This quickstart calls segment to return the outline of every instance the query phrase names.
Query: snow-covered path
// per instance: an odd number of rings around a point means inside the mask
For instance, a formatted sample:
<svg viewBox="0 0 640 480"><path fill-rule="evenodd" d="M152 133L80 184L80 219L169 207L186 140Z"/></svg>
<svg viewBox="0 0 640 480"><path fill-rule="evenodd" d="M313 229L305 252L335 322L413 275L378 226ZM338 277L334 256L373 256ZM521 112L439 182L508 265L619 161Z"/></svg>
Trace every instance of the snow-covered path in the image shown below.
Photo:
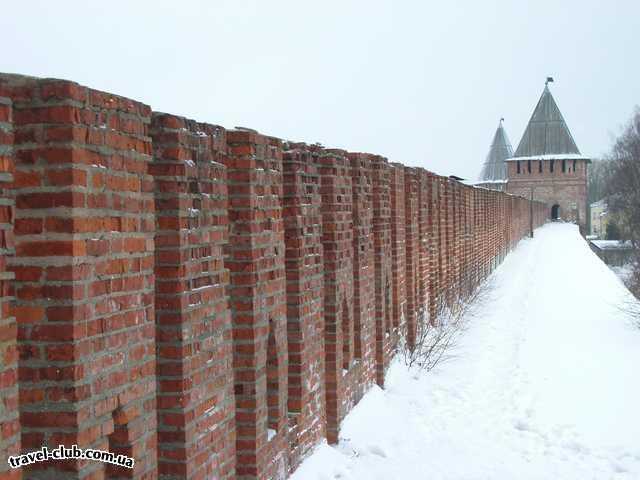
<svg viewBox="0 0 640 480"><path fill-rule="evenodd" d="M490 298L475 309L470 327L459 340L455 358L429 373L408 372L397 360L390 369L385 390L374 387L344 420L339 446L321 445L292 476L294 480L333 479L640 479L640 332L619 308L632 298L615 274L593 254L571 224L549 224L537 230L534 239L523 240L492 275Z"/></svg>

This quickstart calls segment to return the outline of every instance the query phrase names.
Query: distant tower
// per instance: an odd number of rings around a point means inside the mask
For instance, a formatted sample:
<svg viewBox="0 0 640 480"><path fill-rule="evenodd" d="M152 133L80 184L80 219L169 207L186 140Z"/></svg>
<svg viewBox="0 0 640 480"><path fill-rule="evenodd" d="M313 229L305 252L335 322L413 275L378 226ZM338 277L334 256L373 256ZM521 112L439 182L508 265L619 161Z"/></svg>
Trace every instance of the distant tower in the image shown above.
<svg viewBox="0 0 640 480"><path fill-rule="evenodd" d="M504 118L501 118L493 138L489 151L487 155L480 174L479 180L476 185L495 190L504 191L507 183L507 170L505 160L513 156L513 150L503 125Z"/></svg>
<svg viewBox="0 0 640 480"><path fill-rule="evenodd" d="M554 80L549 77L520 142L513 157L506 160L507 166L507 192L543 201L549 206L549 218L575 222L580 226L582 232L586 234L586 207L587 169L590 159L581 154L547 85Z"/></svg>

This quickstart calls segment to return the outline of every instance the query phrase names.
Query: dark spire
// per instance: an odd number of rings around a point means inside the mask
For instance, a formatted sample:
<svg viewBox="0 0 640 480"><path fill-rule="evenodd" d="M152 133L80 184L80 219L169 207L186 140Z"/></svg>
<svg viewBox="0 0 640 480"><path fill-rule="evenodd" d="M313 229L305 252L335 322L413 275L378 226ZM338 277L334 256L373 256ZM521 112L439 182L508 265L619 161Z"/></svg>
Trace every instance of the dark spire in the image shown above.
<svg viewBox="0 0 640 480"><path fill-rule="evenodd" d="M501 118L493 139L490 149L483 165L479 180L481 182L487 182L506 181L507 178L505 160L513 155L513 150L503 126L504 118Z"/></svg>

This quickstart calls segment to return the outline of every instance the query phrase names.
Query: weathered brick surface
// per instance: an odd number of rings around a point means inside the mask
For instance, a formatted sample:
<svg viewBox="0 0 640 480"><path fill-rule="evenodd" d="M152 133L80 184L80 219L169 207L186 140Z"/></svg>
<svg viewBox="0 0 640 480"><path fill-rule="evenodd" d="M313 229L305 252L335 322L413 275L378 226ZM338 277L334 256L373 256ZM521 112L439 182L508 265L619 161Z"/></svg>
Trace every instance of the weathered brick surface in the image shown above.
<svg viewBox="0 0 640 480"><path fill-rule="evenodd" d="M18 325L21 440L23 450L64 444L105 449L137 458L134 471L95 462L46 462L33 465L28 477L83 478L119 477L152 478L156 476L155 346L154 341L154 209L151 180L146 171L151 157L151 143L147 133L150 116L149 106L64 81L9 79L14 96L16 232L16 256L9 261L16 278L13 285L16 299L14 310Z"/></svg>
<svg viewBox="0 0 640 480"><path fill-rule="evenodd" d="M461 284L460 280L461 268L461 234L460 230L461 222L461 214L460 191L461 184L459 182L449 181L452 219L451 223L451 251L450 264L452 273L450 286L451 294L455 299L459 293L458 289Z"/></svg>
<svg viewBox="0 0 640 480"><path fill-rule="evenodd" d="M225 160L228 178L230 232L225 261L231 273L230 293L233 327L236 422L237 478L256 478L267 479L284 478L287 473L287 379L288 375L286 299L285 286L285 248L281 201L283 195L282 172L282 147L280 141L251 131L227 131L229 153Z"/></svg>
<svg viewBox="0 0 640 480"><path fill-rule="evenodd" d="M419 242L419 199L418 194L419 186L418 173L417 169L405 167L404 171L405 185L405 211L406 259L405 264L406 270L405 279L407 307L406 324L407 338L409 345L413 345L415 341L416 326L422 310L419 294L419 265L420 261Z"/></svg>
<svg viewBox="0 0 640 480"><path fill-rule="evenodd" d="M20 470L10 471L7 461L8 457L20 453L20 429L18 403L17 340L17 328L14 314L10 309L11 296L10 287L15 275L7 269L7 261L14 253L13 225L15 212L14 205L13 192L10 188L14 171L13 151L12 101L8 90L0 83L0 400L0 477L10 479L20 478Z"/></svg>
<svg viewBox="0 0 640 480"><path fill-rule="evenodd" d="M405 276L406 268L406 236L405 213L405 189L404 168L401 164L393 163L390 172L391 220L392 266L392 325L398 334L405 328L407 311Z"/></svg>
<svg viewBox="0 0 640 480"><path fill-rule="evenodd" d="M441 178L441 193L442 197L441 208L441 219L440 223L441 233L441 255L443 266L443 272L442 299L445 303L449 303L453 301L454 278L456 269L455 264L454 241L454 203L452 181L447 178Z"/></svg>
<svg viewBox="0 0 640 480"><path fill-rule="evenodd" d="M337 442L340 423L345 413L343 406L345 401L348 384L343 371L346 363L358 368L356 363L362 364L362 359L357 359L355 350L354 287L354 243L353 198L351 178L351 163L343 150L327 150L319 152L316 159L320 181L324 283L324 310L325 386L327 425L327 437L330 442Z"/></svg>
<svg viewBox="0 0 640 480"><path fill-rule="evenodd" d="M480 196L478 206L480 213L481 220L480 239L480 253L481 277L486 276L489 272L490 255L489 252L490 245L489 240L489 217L488 198L491 193L486 190L479 190Z"/></svg>
<svg viewBox="0 0 640 480"><path fill-rule="evenodd" d="M154 114L152 120L153 160L149 168L154 180L156 221L155 230L155 273L158 435L159 474L164 478L232 478L235 474L235 430L233 392L231 322L226 291L230 276L224 265L223 246L227 241L228 231L226 168L223 163L226 156L226 131L222 128L164 114Z"/></svg>
<svg viewBox="0 0 640 480"><path fill-rule="evenodd" d="M426 226L428 242L428 270L429 274L428 293L428 311L429 319L433 322L436 316L437 300L440 295L440 287L442 279L440 274L439 225L440 221L439 188L439 184L438 177L431 172L427 172L427 178L423 180L427 183L426 195L427 217L427 222Z"/></svg>
<svg viewBox="0 0 640 480"><path fill-rule="evenodd" d="M431 231L429 214L430 190L430 184L429 175L427 171L423 169L417 169L418 233L418 267L417 290L418 298L415 300L419 310L418 317L419 321L429 321L429 306L430 260L431 256L434 252L431 246Z"/></svg>
<svg viewBox="0 0 640 480"><path fill-rule="evenodd" d="M391 188L390 181L391 169L386 158L378 156L371 156L373 226L374 250L375 321L376 363L376 381L378 385L384 386L384 376L399 339L397 331L393 331L393 296L391 210Z"/></svg>
<svg viewBox="0 0 640 480"><path fill-rule="evenodd" d="M468 295L474 283L473 282L474 273L473 268L473 257L472 253L473 245L473 214L471 198L472 190L464 188L462 192L463 211L462 224L462 235L463 249L462 268L461 287L463 295Z"/></svg>
<svg viewBox="0 0 640 480"><path fill-rule="evenodd" d="M283 156L283 212L286 250L285 256L287 303L288 379L288 398L290 470L294 469L309 451L326 435L324 339L324 287L320 177L316 160L318 155L317 149L303 144L288 144Z"/></svg>
<svg viewBox="0 0 640 480"><path fill-rule="evenodd" d="M508 250L549 216L548 205L499 192L470 187L419 168L410 168L375 155L282 141L245 129L231 131L168 114L154 113L144 104L65 81L0 75L0 461L1 478L68 479L136 478L193 479L284 479L323 438L337 442L342 420L373 383L384 384L385 371L404 336L411 345L419 322L436 321L439 305L463 297L501 261ZM135 457L136 467L131 471L95 462L44 462L27 469L7 470L6 456L60 443L105 449Z"/></svg>
<svg viewBox="0 0 640 480"><path fill-rule="evenodd" d="M433 248L431 278L430 284L432 289L429 306L430 310L429 312L430 318L435 318L438 305L445 289L446 277L446 255L444 238L445 232L445 213L443 207L443 203L444 199L442 178L436 175L431 175L430 179L431 199L431 213L430 217Z"/></svg>
<svg viewBox="0 0 640 480"><path fill-rule="evenodd" d="M342 363L344 382L346 389L342 407L345 414L362 394L360 385L375 380L376 343L376 333L375 260L373 222L373 181L372 156L366 153L351 153L347 155L351 163L351 172L353 207L353 319L353 340L344 343ZM351 332L344 329L344 336Z"/></svg>

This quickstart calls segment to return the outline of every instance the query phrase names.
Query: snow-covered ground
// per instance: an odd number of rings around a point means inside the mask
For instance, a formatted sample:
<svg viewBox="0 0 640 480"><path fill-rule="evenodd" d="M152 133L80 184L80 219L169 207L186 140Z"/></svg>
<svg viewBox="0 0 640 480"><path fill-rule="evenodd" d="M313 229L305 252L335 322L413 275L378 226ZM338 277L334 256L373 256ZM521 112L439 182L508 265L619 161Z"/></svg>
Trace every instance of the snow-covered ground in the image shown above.
<svg viewBox="0 0 640 480"><path fill-rule="evenodd" d="M372 388L344 421L338 446L320 445L293 475L293 480L336 479L508 479L640 479L640 332L619 308L632 298L619 279L590 249L572 224L549 224L537 230L534 239L523 240L491 277L491 298L476 309L469 328L458 341L456 357L430 373L410 372L397 360L389 370L386 389Z"/></svg>

